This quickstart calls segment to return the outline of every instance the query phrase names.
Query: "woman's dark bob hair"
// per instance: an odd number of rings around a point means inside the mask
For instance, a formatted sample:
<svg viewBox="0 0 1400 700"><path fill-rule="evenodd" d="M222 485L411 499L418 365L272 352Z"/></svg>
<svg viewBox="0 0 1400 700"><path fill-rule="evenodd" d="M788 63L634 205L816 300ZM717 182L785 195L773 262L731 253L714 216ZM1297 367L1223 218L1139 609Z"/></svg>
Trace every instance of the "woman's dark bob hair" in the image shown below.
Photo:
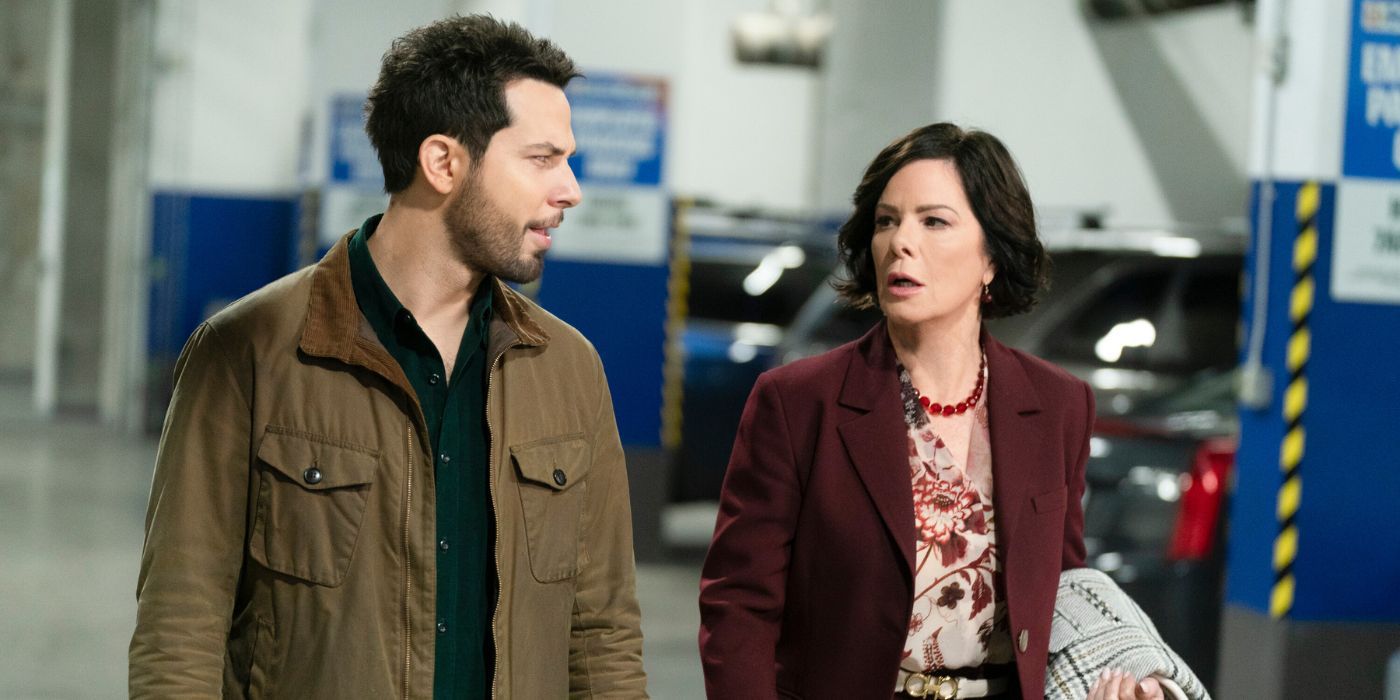
<svg viewBox="0 0 1400 700"><path fill-rule="evenodd" d="M1035 305L1038 293L1045 287L1049 260L1037 235L1034 209L1021 173L1005 146L993 135L975 130L964 130L952 123L937 123L919 128L888 145L872 160L853 196L854 211L838 232L838 249L843 271L836 288L846 302L860 309L877 305L877 286L871 246L877 204L892 176L910 162L926 159L949 160L955 165L975 217L983 229L986 248L996 272L989 286L991 301L982 303L982 317L995 318L1024 313Z"/></svg>

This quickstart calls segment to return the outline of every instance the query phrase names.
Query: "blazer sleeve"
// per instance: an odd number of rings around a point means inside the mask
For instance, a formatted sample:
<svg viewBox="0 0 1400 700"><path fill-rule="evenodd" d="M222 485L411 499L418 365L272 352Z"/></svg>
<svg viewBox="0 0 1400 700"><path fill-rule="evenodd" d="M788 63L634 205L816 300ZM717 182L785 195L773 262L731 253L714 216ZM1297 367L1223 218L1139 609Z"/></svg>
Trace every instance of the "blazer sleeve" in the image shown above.
<svg viewBox="0 0 1400 700"><path fill-rule="evenodd" d="M1068 497L1062 553L1062 570L1085 567L1085 561L1083 497L1086 481L1086 466L1090 450L1089 445L1096 419L1096 402L1092 389L1087 383L1078 382L1084 395L1082 432L1076 432L1078 458L1068 465L1067 478Z"/></svg>
<svg viewBox="0 0 1400 700"><path fill-rule="evenodd" d="M722 491L715 533L702 572L699 601L701 617L699 643L708 698L777 698L775 654L783 612L791 545L801 503L801 489L785 411L777 383L767 373L758 379L744 409Z"/></svg>

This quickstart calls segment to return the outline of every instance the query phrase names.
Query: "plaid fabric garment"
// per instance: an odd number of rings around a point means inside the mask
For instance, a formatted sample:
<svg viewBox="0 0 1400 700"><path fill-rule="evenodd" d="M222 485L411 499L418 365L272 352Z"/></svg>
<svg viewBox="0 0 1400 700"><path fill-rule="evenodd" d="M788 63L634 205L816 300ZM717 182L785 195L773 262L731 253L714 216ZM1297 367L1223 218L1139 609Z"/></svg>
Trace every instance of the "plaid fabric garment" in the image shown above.
<svg viewBox="0 0 1400 700"><path fill-rule="evenodd" d="M1103 669L1112 668L1124 670L1139 678L1155 674L1161 682L1166 697L1181 700L1209 700L1210 696L1195 675L1177 654L1164 643L1152 622L1133 600L1104 573L1093 569L1082 568L1064 571L1061 575L1052 622L1045 690L1046 700L1081 700Z"/></svg>

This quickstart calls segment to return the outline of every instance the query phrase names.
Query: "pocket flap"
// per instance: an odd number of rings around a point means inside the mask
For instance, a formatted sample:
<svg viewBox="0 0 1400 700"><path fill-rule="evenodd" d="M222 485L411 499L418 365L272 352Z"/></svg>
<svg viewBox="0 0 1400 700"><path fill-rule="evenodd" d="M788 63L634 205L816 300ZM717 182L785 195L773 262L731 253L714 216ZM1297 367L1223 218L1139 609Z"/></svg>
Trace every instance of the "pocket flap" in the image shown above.
<svg viewBox="0 0 1400 700"><path fill-rule="evenodd" d="M566 436L549 438L510 447L510 453L522 479L559 491L566 490L583 479L587 473L589 465L588 443L580 433Z"/></svg>
<svg viewBox="0 0 1400 700"><path fill-rule="evenodd" d="M258 451L258 458L291 481L308 490L323 490L373 483L378 465L378 453L372 450L306 434L292 434L270 430L264 436Z"/></svg>

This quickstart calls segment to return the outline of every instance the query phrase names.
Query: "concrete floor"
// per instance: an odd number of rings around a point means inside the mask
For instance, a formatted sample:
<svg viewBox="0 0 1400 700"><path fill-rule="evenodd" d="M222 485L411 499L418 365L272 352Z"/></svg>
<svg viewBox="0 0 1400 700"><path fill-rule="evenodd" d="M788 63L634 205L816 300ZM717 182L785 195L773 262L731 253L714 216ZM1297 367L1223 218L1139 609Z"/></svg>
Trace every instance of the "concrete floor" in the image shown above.
<svg viewBox="0 0 1400 700"><path fill-rule="evenodd" d="M155 450L155 441L114 434L83 418L36 419L30 414L25 387L0 387L0 645L0 697L9 700L124 697L126 693L126 654L135 614L135 591L145 506ZM692 562L640 566L638 585L645 639L645 659L652 697L679 700L704 697L696 643L698 565Z"/></svg>

